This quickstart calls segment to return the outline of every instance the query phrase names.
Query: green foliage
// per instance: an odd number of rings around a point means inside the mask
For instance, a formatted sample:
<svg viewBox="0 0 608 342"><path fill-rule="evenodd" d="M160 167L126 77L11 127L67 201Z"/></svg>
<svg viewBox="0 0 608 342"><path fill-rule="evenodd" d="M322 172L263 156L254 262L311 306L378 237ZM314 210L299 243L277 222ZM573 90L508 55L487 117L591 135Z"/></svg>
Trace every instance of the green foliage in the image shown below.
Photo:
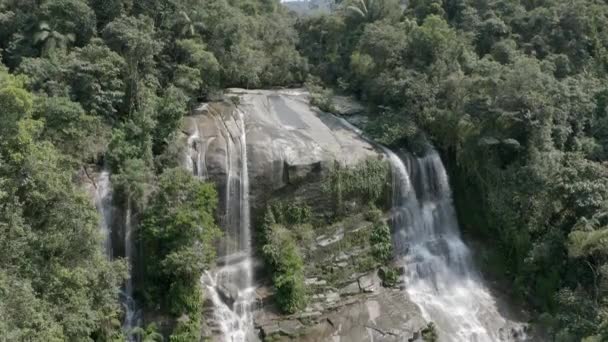
<svg viewBox="0 0 608 342"><path fill-rule="evenodd" d="M110 263L100 254L93 207L75 189L78 170L91 169L91 163L111 168L115 205L139 218L154 217L147 208L160 206L158 189L169 186L166 179L155 173L175 173L181 151L176 143L182 118L195 103L227 86L281 86L299 84L306 78L307 62L296 49L298 37L293 27L294 19L274 0L260 2L213 0L209 1L101 0L0 1L0 58L10 69L0 65L0 196L15 200L6 204L7 220L23 222L2 243L12 264L23 266L23 273L6 271L3 262L0 271L2 297L20 295L24 302L0 300L0 332L10 340L30 339L36 341L82 340L121 341L117 287L122 280L124 268L120 262ZM207 220L215 214L212 207L194 207L173 201L166 207L205 211L206 215L190 216L187 222L173 221L165 228L177 236L147 235L146 243L154 246L164 240L161 250L149 249L157 258L150 266L159 272L161 292L151 304L160 304L160 316L171 312L178 319L172 339L186 341L199 340L201 289L192 279L210 260L208 244L203 250L193 247L202 238L205 244L218 231ZM176 230L181 227L189 228L185 233L196 236L180 246L164 245L166 239L178 238ZM211 189L200 190L197 184L190 190L215 203ZM194 223L200 219L209 234L197 235ZM98 284L96 272L107 272L105 288ZM297 239L307 239L311 228L304 224ZM176 218L177 212L158 210L158 215ZM63 187L64 192L46 198L47 192ZM47 261L48 270L41 271L38 259ZM47 233L54 237L32 245ZM177 179L193 185L192 181L178 174ZM34 228L30 220L40 220L40 227ZM136 255L135 266L146 265ZM136 287L136 296L147 291ZM172 296L176 299L171 304L165 299ZM32 316L31 324L22 318ZM147 228L154 226L148 218Z"/></svg>
<svg viewBox="0 0 608 342"><path fill-rule="evenodd" d="M381 221L376 221L372 228L372 232L370 238L370 242L372 249L372 253L379 263L385 263L389 261L392 257L393 251L391 237L391 232L389 226L385 222Z"/></svg>
<svg viewBox="0 0 608 342"><path fill-rule="evenodd" d="M439 337L438 336L437 330L434 323L430 322L421 332L422 337L423 341L428 342L434 342L438 341Z"/></svg>
<svg viewBox="0 0 608 342"><path fill-rule="evenodd" d="M271 203L267 206L266 213L267 226L277 223L285 225L298 225L310 223L312 215L311 209L308 205L296 202L291 202L277 201Z"/></svg>
<svg viewBox="0 0 608 342"><path fill-rule="evenodd" d="M66 153L75 158L79 158L84 161L93 160L104 151L109 131L102 123L99 117L86 114L80 104L71 101L67 98L61 97L52 97L48 98L42 97L37 104L33 118L45 120L45 131L42 133L43 137L51 141Z"/></svg>
<svg viewBox="0 0 608 342"><path fill-rule="evenodd" d="M156 109L156 120L155 131L153 134L154 143L157 151L162 151L162 149L172 134L181 126L182 118L188 109L187 105L188 101L186 94L178 88L171 86L166 90L161 98L157 100Z"/></svg>
<svg viewBox="0 0 608 342"><path fill-rule="evenodd" d="M311 218L311 210L308 206L297 203L274 202L267 205L261 226L261 230L263 237L263 242L262 252L267 263L271 267L273 283L276 289L275 300L280 309L287 313L294 313L304 308L307 300L304 284L304 269L303 260L297 242L304 244L312 239L312 227L309 223Z"/></svg>
<svg viewBox="0 0 608 342"><path fill-rule="evenodd" d="M213 54L205 49L205 45L192 39L183 39L176 42L176 47L178 56L177 60L182 64L178 64L175 73L175 84L191 94L195 99L200 96L208 93L219 86L220 78L220 65Z"/></svg>
<svg viewBox="0 0 608 342"><path fill-rule="evenodd" d="M73 170L68 158L47 141L39 140L45 123L31 119L34 101L43 101L22 88L23 82L0 69L0 99L6 106L0 107L0 115L3 119L0 136L0 234L0 328L3 336L12 340L53 341L86 340L95 335L104 339L119 336L120 323L116 321L120 311L117 301L120 285L126 275L126 268L121 261L110 262L104 256L98 231L98 214L85 193L72 182Z"/></svg>
<svg viewBox="0 0 608 342"><path fill-rule="evenodd" d="M109 49L101 40L95 39L82 48L76 49L69 56L70 62L67 66L67 79L74 97L90 113L112 119L116 119L125 94L123 75L125 68L125 60L118 54Z"/></svg>
<svg viewBox="0 0 608 342"><path fill-rule="evenodd" d="M273 275L273 283L276 290L275 296L275 300L280 309L284 312L289 313L294 313L304 308L306 304L306 290L304 286L304 268L302 258L295 242L289 230L283 226L276 224L269 227L266 233L266 243L262 249L264 256L268 263L272 267Z"/></svg>
<svg viewBox="0 0 608 342"><path fill-rule="evenodd" d="M145 329L141 327L137 327L133 329L130 333L130 335L135 337L139 340L143 342L163 342L164 340L163 336L158 331L158 326L154 323L149 323Z"/></svg>
<svg viewBox="0 0 608 342"><path fill-rule="evenodd" d="M336 112L332 101L333 97L333 92L331 89L323 87L318 79L313 78L307 81L306 86L311 96L310 101L312 105L317 107L323 111L331 113L332 112Z"/></svg>
<svg viewBox="0 0 608 342"><path fill-rule="evenodd" d="M150 307L164 307L175 316L187 315L198 324L201 318L202 292L200 285L200 277L214 257L215 253L213 243L220 233L214 221L214 213L217 203L217 193L211 184L201 182L183 169L167 169L160 177L157 189L152 196L149 205L144 212L144 217L138 233L145 252L145 298Z"/></svg>
<svg viewBox="0 0 608 342"><path fill-rule="evenodd" d="M385 144L416 150L429 139L440 150L450 169L461 222L469 234L491 242L493 261L506 279L511 281L518 296L549 317L552 339L565 341L606 339L606 293L604 289L606 256L604 212L608 203L605 165L606 157L606 85L607 75L606 60L608 9L607 4L586 0L578 0L567 4L557 1L531 2L498 1L488 2L410 1L401 20L365 20L371 6L369 1L345 2L346 11L303 19L298 25L302 53L309 58L311 71L327 83L319 88L340 87L376 107L366 128L369 134ZM329 187L340 210L348 202L340 172L335 172Z"/></svg>
<svg viewBox="0 0 608 342"><path fill-rule="evenodd" d="M345 202L350 201L357 201L360 205L375 204L379 204L383 205L383 197L388 186L390 168L386 161L370 159L367 159L352 167L345 168L337 163L325 181L324 186L325 191L333 197L336 208L335 209L336 215L342 215L346 209Z"/></svg>
<svg viewBox="0 0 608 342"><path fill-rule="evenodd" d="M382 285L385 287L392 287L396 286L399 280L399 275L397 270L391 267L381 267L378 272L379 277L382 281Z"/></svg>

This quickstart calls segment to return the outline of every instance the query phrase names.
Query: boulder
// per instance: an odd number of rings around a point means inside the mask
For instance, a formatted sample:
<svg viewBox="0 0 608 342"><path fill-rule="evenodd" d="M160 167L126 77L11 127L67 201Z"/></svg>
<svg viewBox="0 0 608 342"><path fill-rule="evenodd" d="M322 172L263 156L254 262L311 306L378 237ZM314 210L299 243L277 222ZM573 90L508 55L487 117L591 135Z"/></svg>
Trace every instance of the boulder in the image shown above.
<svg viewBox="0 0 608 342"><path fill-rule="evenodd" d="M299 334L283 340L309 342L339 341L348 342L408 341L427 325L417 306L407 299L406 295L400 291L384 290L375 295L357 300L351 299L348 303L328 312L318 320L316 324L301 327Z"/></svg>
<svg viewBox="0 0 608 342"><path fill-rule="evenodd" d="M341 295L351 295L358 294L360 291L359 284L356 282L354 282L349 284L344 287L339 291Z"/></svg>

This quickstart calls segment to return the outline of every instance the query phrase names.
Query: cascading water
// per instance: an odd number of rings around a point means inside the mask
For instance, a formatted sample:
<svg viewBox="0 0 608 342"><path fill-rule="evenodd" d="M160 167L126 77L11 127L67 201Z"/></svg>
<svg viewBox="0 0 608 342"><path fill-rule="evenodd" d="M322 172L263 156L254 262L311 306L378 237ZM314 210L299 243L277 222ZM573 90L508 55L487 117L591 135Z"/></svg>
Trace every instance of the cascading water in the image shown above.
<svg viewBox="0 0 608 342"><path fill-rule="evenodd" d="M133 295L133 270L134 244L132 238L131 207L129 199L127 202L127 208L125 212L124 240L125 258L128 262L130 274L125 284L122 301L125 312L125 318L123 324L123 329L129 336L129 341L136 341L136 337L130 336L132 329L138 326L139 314Z"/></svg>
<svg viewBox="0 0 608 342"><path fill-rule="evenodd" d="M473 263L471 253L461 238L446 171L436 150L429 150L424 157L418 158L408 154L405 163L391 150L366 138L361 130L342 118L338 118L343 125L359 134L372 144L382 149L388 157L392 171L392 211L393 243L399 262L404 268L403 281L409 296L420 308L426 320L434 323L439 331L439 341L462 342L522 341L528 340L524 325L507 320L499 311L498 304L484 284Z"/></svg>
<svg viewBox="0 0 608 342"><path fill-rule="evenodd" d="M207 172L204 161L206 152L206 144L198 126L199 125L195 125L195 133L188 138L188 144L189 152L187 160L187 165L190 170L197 176L203 179L207 179Z"/></svg>
<svg viewBox="0 0 608 342"><path fill-rule="evenodd" d="M109 171L105 170L100 173L96 183L95 203L97 209L100 214L100 228L103 238L103 243L107 258L111 260L114 257L112 247L112 227L114 211L111 179ZM123 331L128 335L137 325L139 318L139 314L133 296L133 282L130 275L121 294L121 302L123 306L125 314L123 325ZM129 204L125 212L124 235L124 244L125 258L131 267L134 254L132 236L131 211ZM129 335L129 341L136 341L135 337Z"/></svg>
<svg viewBox="0 0 608 342"><path fill-rule="evenodd" d="M404 268L403 282L410 297L421 309L426 319L435 323L439 333L440 341L477 342L504 341L521 341L526 339L525 334L500 314L496 301L489 292L474 267L470 251L461 239L446 172L437 152L432 151L420 158L409 155L405 159L406 163L393 152L385 149L393 170L393 241L396 254Z"/></svg>
<svg viewBox="0 0 608 342"><path fill-rule="evenodd" d="M247 148L245 126L243 113L238 110L237 124L240 134L238 138L238 146L233 146L232 139L227 139L226 164L225 212L223 222L226 243L224 249L219 254L218 268L212 272L208 272L203 276L202 281L206 289L206 294L213 304L213 318L219 329L219 333L224 341L241 342L253 340L252 317L252 306L254 297L253 276L253 269L251 253L249 192L249 184L247 162ZM201 133L197 126L194 135L188 140L197 153L193 153L192 169L198 177L203 179L207 177L204 159L204 153ZM239 150L238 163L233 162L233 150Z"/></svg>
<svg viewBox="0 0 608 342"><path fill-rule="evenodd" d="M110 180L110 173L104 169L100 174L96 184L95 202L97 209L100 214L100 228L103 239L103 244L106 255L108 259L112 259L111 225L113 212L112 201L112 191L111 193L112 186Z"/></svg>

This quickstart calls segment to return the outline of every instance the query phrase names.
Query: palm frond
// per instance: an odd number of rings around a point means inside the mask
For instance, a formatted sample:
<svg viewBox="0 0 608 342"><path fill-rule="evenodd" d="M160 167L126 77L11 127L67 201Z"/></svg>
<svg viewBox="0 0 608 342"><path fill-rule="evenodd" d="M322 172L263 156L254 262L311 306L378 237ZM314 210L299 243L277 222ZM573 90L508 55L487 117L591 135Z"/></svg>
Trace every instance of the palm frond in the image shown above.
<svg viewBox="0 0 608 342"><path fill-rule="evenodd" d="M363 18L365 18L366 15L365 14L360 8L350 5L352 6L348 6L347 9L357 14Z"/></svg>

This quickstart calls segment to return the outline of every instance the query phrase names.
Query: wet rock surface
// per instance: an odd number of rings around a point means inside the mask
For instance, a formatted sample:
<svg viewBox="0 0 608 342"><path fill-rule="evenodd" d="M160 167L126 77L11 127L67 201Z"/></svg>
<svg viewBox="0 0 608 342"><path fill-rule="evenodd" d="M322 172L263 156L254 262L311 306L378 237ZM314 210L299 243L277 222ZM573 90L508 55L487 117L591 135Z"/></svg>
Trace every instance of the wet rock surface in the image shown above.
<svg viewBox="0 0 608 342"><path fill-rule="evenodd" d="M336 296L333 292L324 297L316 298L327 300L319 302L315 309L309 308L306 312L291 316L285 317L263 310L257 313L255 320L255 325L265 337L271 336L278 341L355 341L406 341L415 339L419 331L427 325L416 305L411 302L403 292L395 289L382 288L377 283L378 289L375 293L363 293L358 284L354 283L359 291L348 296L340 295ZM374 279L373 275L367 275L366 280Z"/></svg>
<svg viewBox="0 0 608 342"><path fill-rule="evenodd" d="M189 155L185 156L184 164L196 167L197 154L202 153L203 165L209 178L222 185L225 181L228 165L239 163L237 150L239 136L238 111L242 111L245 120L252 203L266 202L272 192L292 184L312 179L318 179L331 167L336 163L343 165L353 165L366 158L383 158L383 154L356 133L347 127L336 117L310 106L308 93L303 90L256 90L230 89L225 96L226 100L201 105L189 116L184 119L182 130L184 134L184 145L188 145L187 138L198 135L197 141Z"/></svg>
<svg viewBox="0 0 608 342"><path fill-rule="evenodd" d="M323 191L321 181L326 173L335 165L352 166L368 158L384 159L383 154L334 116L322 112L310 106L307 92L300 90L270 90L254 91L231 89L224 100L199 106L183 123L184 164L219 185L226 183L230 169L239 164L239 111L243 114L245 123L252 215L270 200L314 203L316 213L331 209L332 204ZM359 241L367 241L372 223L365 220L362 214L356 212L333 224L316 228L310 242L299 247L305 260L305 285L309 290L309 300L306 309L294 315L285 315L277 312L272 297L274 292L270 286L259 286L256 291L255 331L261 338L276 341L406 341L412 339L426 324L418 308L408 298L404 291L382 287L376 271L370 263L370 247ZM223 287L218 292L225 302L232 302L237 295L234 289ZM227 203L222 203L227 187L218 186L220 215ZM350 106L344 101L343 110L348 113L358 113L362 108ZM207 322L213 336L213 322L210 318Z"/></svg>

